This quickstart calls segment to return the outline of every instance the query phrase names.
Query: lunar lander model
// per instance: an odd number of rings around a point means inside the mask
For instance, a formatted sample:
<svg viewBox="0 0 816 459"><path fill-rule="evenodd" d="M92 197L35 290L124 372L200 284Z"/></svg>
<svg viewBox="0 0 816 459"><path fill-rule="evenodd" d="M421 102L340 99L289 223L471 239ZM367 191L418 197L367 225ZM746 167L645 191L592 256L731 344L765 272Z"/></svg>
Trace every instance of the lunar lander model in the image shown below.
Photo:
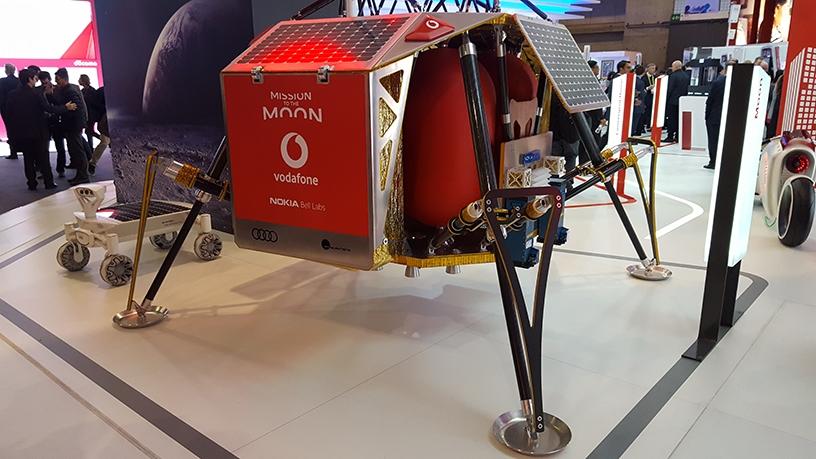
<svg viewBox="0 0 816 459"><path fill-rule="evenodd" d="M566 28L548 21L494 12L450 13L436 11L396 15L284 21L268 30L221 73L227 135L208 171L150 157L147 170L161 170L182 185L199 190L196 204L142 302L135 302L132 288L128 308L113 319L121 327L136 328L152 325L165 318L168 310L152 304L201 206L212 197L231 195L236 243L243 248L301 258L357 270L376 270L389 263L404 264L408 277L417 277L421 268L445 267L450 274L467 264L492 263L496 265L522 408L499 416L493 427L498 440L515 451L531 455L551 454L564 448L572 436L567 424L544 411L541 387L541 345L547 281L554 244L565 242L561 216L567 201L596 185L605 189L641 262L628 271L640 279L663 280L672 274L660 265L654 223L654 179L657 146L636 138L611 150L599 151L583 111L605 108L609 103ZM592 160L567 172L562 162L548 155L547 115L551 104L559 104L569 113ZM611 182L614 174L632 167L638 177L652 236L653 256L647 256ZM538 265L538 276L530 316L516 269ZM637 160L652 154L650 191L645 188ZM220 178L229 159L232 183ZM579 175L585 181L571 185Z"/></svg>

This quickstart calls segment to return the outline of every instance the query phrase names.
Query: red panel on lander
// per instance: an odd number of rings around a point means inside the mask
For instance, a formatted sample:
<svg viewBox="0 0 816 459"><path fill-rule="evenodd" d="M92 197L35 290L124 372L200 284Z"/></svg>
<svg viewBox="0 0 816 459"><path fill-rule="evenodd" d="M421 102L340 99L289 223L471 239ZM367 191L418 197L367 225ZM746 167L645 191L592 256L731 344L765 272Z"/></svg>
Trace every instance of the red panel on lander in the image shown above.
<svg viewBox="0 0 816 459"><path fill-rule="evenodd" d="M545 32L562 32L572 40L564 27L502 14L423 13L387 16L293 21L285 21L271 28L221 73L227 132L229 138L236 242L240 247L366 270L401 259L404 236L401 140L406 101L417 54L470 31L474 35L492 36L492 25L501 23L528 48L528 58L544 68L551 81L554 76L534 41ZM599 99L578 100L580 111L599 106ZM560 93L556 83L553 87L569 109L569 92ZM422 89L422 97L433 97L435 88ZM440 155L440 167L444 167L444 152L432 152ZM580 70L592 77L584 62ZM493 255L482 253L480 260Z"/></svg>

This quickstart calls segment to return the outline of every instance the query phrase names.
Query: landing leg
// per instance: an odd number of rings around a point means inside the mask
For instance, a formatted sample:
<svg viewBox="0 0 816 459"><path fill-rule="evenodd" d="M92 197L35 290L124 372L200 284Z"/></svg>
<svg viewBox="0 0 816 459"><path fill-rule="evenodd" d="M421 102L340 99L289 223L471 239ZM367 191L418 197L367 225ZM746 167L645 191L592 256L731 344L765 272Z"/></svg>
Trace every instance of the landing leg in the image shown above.
<svg viewBox="0 0 816 459"><path fill-rule="evenodd" d="M460 55L468 105L468 110L481 188L494 252L516 376L522 409L503 414L493 423L493 432L497 440L512 450L525 454L539 456L555 453L565 448L571 439L570 429L563 421L543 411L541 364L541 348L543 328L543 311L547 277L557 228L563 205L563 198L559 189L551 187L543 188L497 190L496 178L488 132L477 62L476 50L465 32L460 50ZM544 239L536 289L533 318L531 323L519 281L497 212L507 199L528 199L543 196L549 197L551 208L549 212L549 225Z"/></svg>
<svg viewBox="0 0 816 459"><path fill-rule="evenodd" d="M202 192L198 192L196 201L190 210L180 230L176 239L165 258L145 297L141 303L133 301L133 286L137 280L135 270L127 309L114 316L113 320L116 325L128 329L149 327L158 323L165 319L168 313L168 309L152 304L155 298L180 251L185 241L201 212L203 207L210 199L210 195ZM219 178L226 167L228 150L226 138L223 138L207 174L211 177ZM140 245L141 237L136 242ZM137 254L141 248L137 246ZM149 202L149 197L144 202Z"/></svg>

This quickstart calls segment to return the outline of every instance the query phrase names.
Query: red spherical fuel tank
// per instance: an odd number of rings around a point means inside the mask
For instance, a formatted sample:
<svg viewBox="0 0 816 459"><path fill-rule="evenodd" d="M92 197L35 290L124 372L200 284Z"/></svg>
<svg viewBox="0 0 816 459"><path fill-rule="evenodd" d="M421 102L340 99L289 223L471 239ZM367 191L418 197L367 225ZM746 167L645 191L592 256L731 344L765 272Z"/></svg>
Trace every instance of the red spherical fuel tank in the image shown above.
<svg viewBox="0 0 816 459"><path fill-rule="evenodd" d="M537 78L530 65L525 62L516 56L511 54L506 54L506 61L508 80L508 93L511 100L522 102L533 100L537 95ZM481 53L479 57L480 62L484 65L492 79L498 82L498 65L497 56L493 53Z"/></svg>
<svg viewBox="0 0 816 459"><path fill-rule="evenodd" d="M429 226L444 226L468 204L481 198L479 182L464 84L458 50L450 48L438 48L421 53L416 63L411 79L406 109L403 133L405 215L409 218ZM480 66L480 77L491 144L495 143L496 110L496 96L493 82L484 66Z"/></svg>

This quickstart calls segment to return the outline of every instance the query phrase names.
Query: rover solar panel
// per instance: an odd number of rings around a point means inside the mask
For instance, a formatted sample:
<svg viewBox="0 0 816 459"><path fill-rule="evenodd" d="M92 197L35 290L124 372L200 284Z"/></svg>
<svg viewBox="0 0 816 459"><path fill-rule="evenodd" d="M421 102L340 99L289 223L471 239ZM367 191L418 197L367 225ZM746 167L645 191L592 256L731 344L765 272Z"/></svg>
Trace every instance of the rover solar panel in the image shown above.
<svg viewBox="0 0 816 459"><path fill-rule="evenodd" d="M544 68L554 89L566 108L571 113L577 113L609 106L609 101L592 72L568 29L564 26L519 16L517 21Z"/></svg>
<svg viewBox="0 0 816 459"><path fill-rule="evenodd" d="M111 213L110 218L122 222L131 222L139 219L141 211L141 203L129 203L101 209L100 208L99 213ZM190 207L162 201L151 201L148 210L148 218L176 213L189 211Z"/></svg>

